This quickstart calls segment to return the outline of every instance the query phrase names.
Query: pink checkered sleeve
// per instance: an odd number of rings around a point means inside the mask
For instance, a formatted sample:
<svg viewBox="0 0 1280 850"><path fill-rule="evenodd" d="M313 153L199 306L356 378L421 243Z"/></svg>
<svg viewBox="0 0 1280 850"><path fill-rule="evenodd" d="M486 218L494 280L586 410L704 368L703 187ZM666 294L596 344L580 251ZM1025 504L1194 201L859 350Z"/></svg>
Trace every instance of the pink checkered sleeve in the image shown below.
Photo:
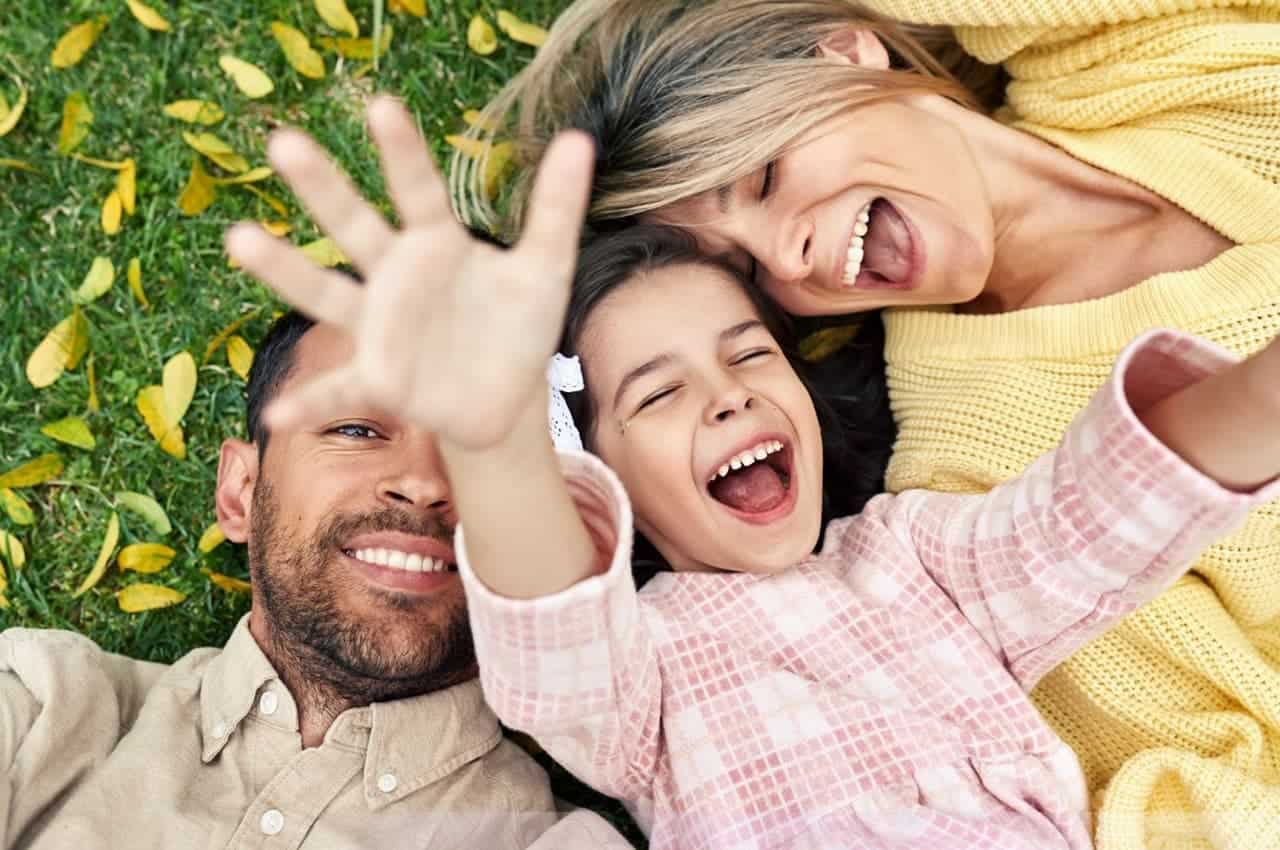
<svg viewBox="0 0 1280 850"><path fill-rule="evenodd" d="M848 548L844 559L855 564L871 561L924 567L1027 690L1052 668L1136 608L1153 598L1190 567L1198 553L1242 521L1249 508L1280 496L1280 480L1250 495L1228 491L1181 459L1143 427L1135 412L1235 362L1231 354L1193 337L1172 331L1153 331L1136 340L1121 355L1110 378L1068 430L1059 448L1036 461L1019 477L980 497L912 491L871 501L862 518L884 526L898 543L913 550L914 560L868 549L884 545L885 535L855 534L855 522L841 521L832 544Z"/></svg>
<svg viewBox="0 0 1280 850"><path fill-rule="evenodd" d="M561 465L573 499L607 566L603 572L557 594L534 600L514 600L496 594L481 582L467 563L464 529L459 528L456 545L459 568L466 591L482 684L487 699L504 724L532 735L556 759L583 780L606 793L640 803L649 798L659 756L661 685L656 653L645 626L630 569L632 542L631 508L622 485L604 463L584 452L560 452Z"/></svg>

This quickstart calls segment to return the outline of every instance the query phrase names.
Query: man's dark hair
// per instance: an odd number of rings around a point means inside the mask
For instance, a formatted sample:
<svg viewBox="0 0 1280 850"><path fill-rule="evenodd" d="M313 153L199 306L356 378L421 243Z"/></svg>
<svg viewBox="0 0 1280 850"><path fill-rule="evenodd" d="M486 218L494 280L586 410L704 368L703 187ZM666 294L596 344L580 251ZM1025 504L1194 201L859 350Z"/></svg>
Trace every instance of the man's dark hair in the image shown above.
<svg viewBox="0 0 1280 850"><path fill-rule="evenodd" d="M263 412L293 370L296 346L301 339L315 324L314 320L300 311L290 310L273 322L255 355L246 387L247 432L249 440L257 445L260 459L264 454L269 436L262 420ZM473 238L501 248L507 247L504 243L485 231L475 228L467 228ZM362 282L360 276L352 274L353 281Z"/></svg>

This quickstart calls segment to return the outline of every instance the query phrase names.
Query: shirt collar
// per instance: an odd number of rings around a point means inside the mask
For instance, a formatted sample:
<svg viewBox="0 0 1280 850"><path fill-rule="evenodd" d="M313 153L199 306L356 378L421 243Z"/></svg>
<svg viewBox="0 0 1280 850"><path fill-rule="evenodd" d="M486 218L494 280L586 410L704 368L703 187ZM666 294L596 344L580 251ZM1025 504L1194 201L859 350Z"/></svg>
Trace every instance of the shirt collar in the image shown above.
<svg viewBox="0 0 1280 850"><path fill-rule="evenodd" d="M363 778L365 801L373 811L435 782L495 749L503 737L496 717L485 702L479 681L475 680L412 698L349 709L335 720L325 739L362 748L367 744ZM207 763L216 758L253 708L263 686L276 681L281 692L288 691L248 628L249 615L244 615L221 652L208 664L201 689L202 760Z"/></svg>

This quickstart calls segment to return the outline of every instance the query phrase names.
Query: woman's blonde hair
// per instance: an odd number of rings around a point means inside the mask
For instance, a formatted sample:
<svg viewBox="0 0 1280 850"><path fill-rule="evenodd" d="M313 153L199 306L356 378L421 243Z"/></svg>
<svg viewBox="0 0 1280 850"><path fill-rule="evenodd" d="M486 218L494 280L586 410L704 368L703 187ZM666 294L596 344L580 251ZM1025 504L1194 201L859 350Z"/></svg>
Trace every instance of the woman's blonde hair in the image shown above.
<svg viewBox="0 0 1280 850"><path fill-rule="evenodd" d="M1004 93L999 69L977 63L961 51L948 29L911 27L869 12L846 0L576 0L555 23L536 57L486 108L471 136L487 141L508 134L514 143L517 172L502 216L485 189L488 160L454 156L450 172L451 192L461 218L511 237L518 232L536 164L555 133L574 127L594 136L599 153L589 216L595 226L626 219L728 184L760 168L818 124L863 104L914 93L936 93L973 107L991 106ZM820 41L851 26L875 32L891 53L891 68L886 71L813 60Z"/></svg>

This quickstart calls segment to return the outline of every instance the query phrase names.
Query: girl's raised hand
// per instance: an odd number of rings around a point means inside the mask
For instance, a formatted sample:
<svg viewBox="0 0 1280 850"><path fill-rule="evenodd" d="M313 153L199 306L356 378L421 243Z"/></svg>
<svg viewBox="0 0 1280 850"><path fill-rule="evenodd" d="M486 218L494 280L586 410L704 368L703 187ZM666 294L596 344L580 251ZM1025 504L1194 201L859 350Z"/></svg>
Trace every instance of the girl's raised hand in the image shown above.
<svg viewBox="0 0 1280 850"><path fill-rule="evenodd" d="M361 195L314 141L298 130L277 131L269 143L269 159L314 218L364 276L363 286L343 274L316 266L294 246L249 223L236 224L225 237L228 254L308 316L342 327L354 341L351 361L279 398L268 410L268 424L281 428L304 418L338 417L361 405L390 412L466 449L483 449L500 442L527 407L541 396L546 366L559 341L590 185L593 151L590 141L580 133L565 134L551 146L537 175L526 232L509 252L473 239L455 218L442 179L409 113L396 99L379 96L368 108L369 127L381 155L388 191L400 218L400 229L393 228Z"/></svg>

